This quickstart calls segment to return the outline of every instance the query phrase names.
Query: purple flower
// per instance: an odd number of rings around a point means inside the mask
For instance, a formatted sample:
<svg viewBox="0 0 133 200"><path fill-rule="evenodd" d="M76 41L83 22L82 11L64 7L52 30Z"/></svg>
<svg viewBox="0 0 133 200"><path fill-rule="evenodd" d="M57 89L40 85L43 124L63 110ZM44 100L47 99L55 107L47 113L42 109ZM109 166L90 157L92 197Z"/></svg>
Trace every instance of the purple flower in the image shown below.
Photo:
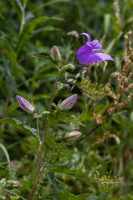
<svg viewBox="0 0 133 200"><path fill-rule="evenodd" d="M72 108L75 104L77 100L77 94L73 94L75 95L71 95L71 96L67 98L63 101L62 102L59 106L60 109L63 110L68 110Z"/></svg>
<svg viewBox="0 0 133 200"><path fill-rule="evenodd" d="M113 62L113 58L110 55L102 53L100 53L98 52L102 49L102 45L98 42L100 41L96 40L91 41L90 36L89 34L85 33L81 33L81 35L85 35L87 37L87 41L85 45L81 46L76 52L76 59L80 62L78 63L87 65L90 64L94 62L99 62L108 60L112 60Z"/></svg>
<svg viewBox="0 0 133 200"><path fill-rule="evenodd" d="M22 97L18 95L15 97L15 98L17 102L21 109L28 113L32 113L36 110L35 109L27 100Z"/></svg>

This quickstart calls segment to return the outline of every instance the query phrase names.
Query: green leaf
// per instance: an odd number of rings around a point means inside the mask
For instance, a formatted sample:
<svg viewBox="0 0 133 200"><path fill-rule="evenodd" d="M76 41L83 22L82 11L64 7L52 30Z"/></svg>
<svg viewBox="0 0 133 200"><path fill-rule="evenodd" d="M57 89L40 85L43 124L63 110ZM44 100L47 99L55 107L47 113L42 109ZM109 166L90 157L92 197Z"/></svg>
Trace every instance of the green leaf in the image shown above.
<svg viewBox="0 0 133 200"><path fill-rule="evenodd" d="M31 34L37 25L48 20L49 18L45 16L41 16L43 17L39 17L36 19L31 20L31 21L24 25L24 27L21 34L20 35L17 48L17 52L19 52L21 49L26 43L29 39L31 35Z"/></svg>
<svg viewBox="0 0 133 200"><path fill-rule="evenodd" d="M19 105L15 102L16 103L12 103L12 104L8 106L6 113L6 116L13 112L18 106Z"/></svg>
<svg viewBox="0 0 133 200"><path fill-rule="evenodd" d="M23 132L28 134L29 135L38 137L37 136L37 130L26 125L22 124L19 120L12 118L7 118L3 119L0 119L1 124L3 122L7 124L11 125L23 131Z"/></svg>
<svg viewBox="0 0 133 200"><path fill-rule="evenodd" d="M7 93L6 89L5 84L2 78L0 78L0 85L1 93L3 93L4 97L7 97Z"/></svg>
<svg viewBox="0 0 133 200"><path fill-rule="evenodd" d="M108 13L107 12L104 16L104 33L107 35L109 33L110 29L109 30L110 24L111 15Z"/></svg>
<svg viewBox="0 0 133 200"><path fill-rule="evenodd" d="M86 200L102 200L106 199L107 195L108 194L101 194L97 196L91 196L87 198L84 199ZM107 199L109 200L109 198Z"/></svg>
<svg viewBox="0 0 133 200"><path fill-rule="evenodd" d="M49 99L51 97L48 95L41 94L37 94L33 96L33 100L37 100L40 99L38 100L43 99Z"/></svg>
<svg viewBox="0 0 133 200"><path fill-rule="evenodd" d="M11 197L11 195L15 195L15 197L19 197L20 200L23 199L21 200L26 200L26 199L19 195L15 192L11 190L5 189L3 190L8 194L9 193Z"/></svg>
<svg viewBox="0 0 133 200"><path fill-rule="evenodd" d="M11 71L14 75L16 73L16 69L17 57L16 53L12 47L10 43L7 39L4 38L2 41L3 44L1 45L5 45L4 46L6 49L6 55L10 63L10 65ZM9 74L10 72L10 71L8 72ZM9 68L8 70L10 70Z"/></svg>
<svg viewBox="0 0 133 200"><path fill-rule="evenodd" d="M17 4L21 11L23 10L23 6L20 0L15 0Z"/></svg>
<svg viewBox="0 0 133 200"><path fill-rule="evenodd" d="M68 187L65 185L63 185L65 184L60 181L58 179L57 182L61 185L62 189L62 192L61 190L57 190L58 196L60 200L63 200L61 199L66 200L83 200L90 195L88 194L81 194L76 196L76 195L70 193Z"/></svg>
<svg viewBox="0 0 133 200"><path fill-rule="evenodd" d="M72 176L81 180L87 184L93 186L94 188L94 186L90 179L84 174L80 171L77 170L77 171L74 169L72 169L67 166L54 166L56 167L46 169L45 171L44 169L45 174L47 172L56 172Z"/></svg>
<svg viewBox="0 0 133 200"><path fill-rule="evenodd" d="M52 5L50 4L61 3L67 3L71 1L69 0L53 0L49 1L43 4L40 5L42 6L38 6L34 11L38 10L43 7L48 6Z"/></svg>
<svg viewBox="0 0 133 200"><path fill-rule="evenodd" d="M122 34L121 32L119 35L118 33L118 36L113 39L107 47L104 52L104 53L108 53L107 54L111 52L117 40L120 39L120 38Z"/></svg>
<svg viewBox="0 0 133 200"><path fill-rule="evenodd" d="M40 53L38 54L39 53L35 54L34 53L33 57L37 58L51 62L53 64L55 64L55 62L53 62L53 60L49 54L45 53ZM36 76L36 75L35 74L35 76Z"/></svg>
<svg viewBox="0 0 133 200"><path fill-rule="evenodd" d="M46 177L51 184L56 188L54 189L60 189L55 179L55 175L54 172L48 172L47 174L46 172Z"/></svg>
<svg viewBox="0 0 133 200"><path fill-rule="evenodd" d="M8 152L5 147L2 143L0 143L0 147L3 151L6 157L7 161L9 165L9 177L11 175L10 168L10 158Z"/></svg>

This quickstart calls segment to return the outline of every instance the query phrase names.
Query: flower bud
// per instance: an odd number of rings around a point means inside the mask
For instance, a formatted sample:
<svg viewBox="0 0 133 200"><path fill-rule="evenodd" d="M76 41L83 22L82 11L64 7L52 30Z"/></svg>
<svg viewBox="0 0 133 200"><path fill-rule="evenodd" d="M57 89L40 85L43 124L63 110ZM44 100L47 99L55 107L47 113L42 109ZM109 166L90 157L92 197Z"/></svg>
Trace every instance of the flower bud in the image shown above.
<svg viewBox="0 0 133 200"><path fill-rule="evenodd" d="M32 113L36 110L35 109L27 100L22 97L18 95L15 97L15 98L17 102L21 109L28 113Z"/></svg>
<svg viewBox="0 0 133 200"><path fill-rule="evenodd" d="M73 140L77 138L81 135L81 132L77 131L73 131L68 133L65 135L65 138L69 140Z"/></svg>
<svg viewBox="0 0 133 200"><path fill-rule="evenodd" d="M61 55L58 48L55 46L54 45L51 49L51 56L54 61L60 62L61 60Z"/></svg>
<svg viewBox="0 0 133 200"><path fill-rule="evenodd" d="M20 184L20 182L18 181L13 181L13 185L14 187L18 187Z"/></svg>
<svg viewBox="0 0 133 200"><path fill-rule="evenodd" d="M68 110L72 108L75 104L77 100L77 94L73 94L75 95L71 95L71 96L67 98L63 101L62 102L59 106L60 109L63 110Z"/></svg>

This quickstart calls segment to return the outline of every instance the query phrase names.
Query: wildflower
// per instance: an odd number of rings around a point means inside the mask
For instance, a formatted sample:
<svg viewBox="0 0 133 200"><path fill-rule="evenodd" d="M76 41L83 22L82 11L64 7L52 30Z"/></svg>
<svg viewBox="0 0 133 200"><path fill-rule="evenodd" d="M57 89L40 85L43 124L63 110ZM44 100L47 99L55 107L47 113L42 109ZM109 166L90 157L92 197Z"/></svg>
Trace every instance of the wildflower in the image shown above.
<svg viewBox="0 0 133 200"><path fill-rule="evenodd" d="M61 60L61 55L58 48L55 46L54 45L51 49L51 56L54 61L60 62Z"/></svg>
<svg viewBox="0 0 133 200"><path fill-rule="evenodd" d="M22 97L18 95L15 97L15 98L17 102L21 109L28 113L32 113L35 111L35 107L34 109L33 105L30 104L27 100Z"/></svg>
<svg viewBox="0 0 133 200"><path fill-rule="evenodd" d="M63 110L68 110L72 108L75 104L77 100L77 94L73 94L75 95L71 95L71 96L67 98L63 101L62 102L59 106L60 109Z"/></svg>
<svg viewBox="0 0 133 200"><path fill-rule="evenodd" d="M81 135L81 132L77 131L71 131L73 132L66 133L65 138L69 140L73 140L77 138Z"/></svg>
<svg viewBox="0 0 133 200"><path fill-rule="evenodd" d="M94 62L99 62L108 60L112 60L113 62L113 58L110 55L102 53L100 53L98 52L102 49L102 45L101 45L98 40L93 40L91 43L90 35L86 33L81 33L81 34L86 36L87 38L87 42L76 51L76 59L80 62L78 63L87 65L90 64Z"/></svg>

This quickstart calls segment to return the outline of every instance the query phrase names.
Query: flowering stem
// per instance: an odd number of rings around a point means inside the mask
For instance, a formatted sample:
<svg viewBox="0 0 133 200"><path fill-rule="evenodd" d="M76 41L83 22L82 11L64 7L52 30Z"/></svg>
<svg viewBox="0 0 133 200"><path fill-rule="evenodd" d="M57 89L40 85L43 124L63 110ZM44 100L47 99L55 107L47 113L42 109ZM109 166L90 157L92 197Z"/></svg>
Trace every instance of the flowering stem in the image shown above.
<svg viewBox="0 0 133 200"><path fill-rule="evenodd" d="M50 101L48 109L49 113L51 110L51 106L54 99L55 94L58 80L60 75L60 70L58 70L58 73L55 80L53 88L51 95Z"/></svg>
<svg viewBox="0 0 133 200"><path fill-rule="evenodd" d="M40 168L42 157L44 146L45 142L46 134L48 127L47 125L46 128L42 143L41 143L38 153L38 161L36 169L36 172L34 184L32 188L32 190L30 194L29 200L32 200L37 186L38 180L39 182L40 172Z"/></svg>
<svg viewBox="0 0 133 200"><path fill-rule="evenodd" d="M30 194L29 200L32 200L37 186L37 184L39 180L39 178L42 172L42 170L40 171L41 162L44 148L45 143L47 134L47 131L49 127L49 124L47 124L45 130L44 136L38 152L38 160L36 168L36 172L34 184L32 188L32 190ZM58 73L55 80L53 88L51 95L49 104L48 109L48 111L51 111L51 106L54 99L55 94L57 85L57 82L59 78L60 74L60 70L58 70ZM48 164L52 158L48 160L47 163ZM43 166L43 170L45 169L47 165L46 164L44 168ZM38 124L37 127L39 126L38 122L36 123Z"/></svg>
<svg viewBox="0 0 133 200"><path fill-rule="evenodd" d="M39 124L39 118L37 118L37 132L39 141L40 141L40 137Z"/></svg>

